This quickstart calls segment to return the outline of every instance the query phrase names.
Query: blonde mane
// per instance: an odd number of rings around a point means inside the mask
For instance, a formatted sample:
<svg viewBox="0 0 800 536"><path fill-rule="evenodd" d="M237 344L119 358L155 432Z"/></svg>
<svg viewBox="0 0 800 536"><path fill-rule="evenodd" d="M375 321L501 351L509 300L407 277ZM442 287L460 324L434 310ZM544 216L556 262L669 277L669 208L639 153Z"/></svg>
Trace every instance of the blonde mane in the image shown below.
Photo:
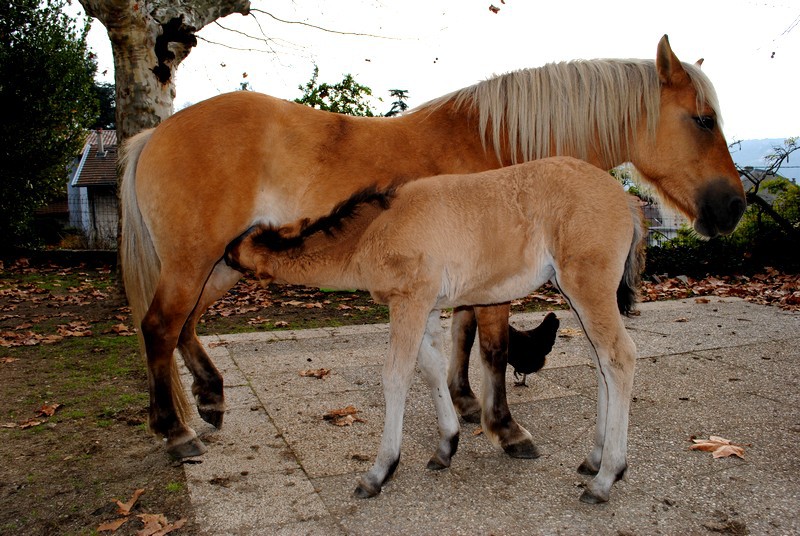
<svg viewBox="0 0 800 536"><path fill-rule="evenodd" d="M644 115L649 133L653 136L658 121L660 102L660 84L653 60L606 60L580 60L548 64L538 68L523 69L494 77L423 104L412 112L439 107L451 101L457 107L474 107L478 110L480 131L485 147L489 141L500 159L502 138L507 138L513 164L534 159L558 155L570 155L584 160L588 158L592 141L598 139L600 146L594 149L605 162L625 162L629 156L622 153L623 141L627 147L632 129ZM706 103L714 110L720 121L718 101L712 84L698 66L682 63L697 90L698 111Z"/></svg>

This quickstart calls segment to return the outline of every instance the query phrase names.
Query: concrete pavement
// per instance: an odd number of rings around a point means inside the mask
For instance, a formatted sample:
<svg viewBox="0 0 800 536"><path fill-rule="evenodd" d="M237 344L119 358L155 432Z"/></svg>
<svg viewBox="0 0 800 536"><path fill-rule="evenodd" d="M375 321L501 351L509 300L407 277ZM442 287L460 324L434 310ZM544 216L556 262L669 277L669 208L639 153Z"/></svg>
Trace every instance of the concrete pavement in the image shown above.
<svg viewBox="0 0 800 536"><path fill-rule="evenodd" d="M578 501L585 478L574 471L591 447L595 417L595 377L583 335L559 337L545 369L528 378L529 387L513 387L509 371L509 401L514 417L531 432L543 456L534 460L511 459L476 431L478 425L462 423L461 443L451 468L437 473L424 469L438 439L435 418L427 387L417 374L407 406L401 463L394 478L375 499L359 500L351 496L358 476L371 466L382 432L384 406L379 373L389 345L387 325L204 337L204 344L225 378L228 407L223 428L217 431L196 417L192 424L210 450L195 463L184 464L198 528L203 534L381 534L747 534L800 534L800 315L731 298L711 298L707 304L689 300L640 304L641 315L625 320L639 351L630 426L628 476L613 487L610 503L593 506ZM690 436L720 435L745 446L745 458L713 459L710 453L688 450ZM339 428L322 419L324 412L353 405L363 421ZM513 315L512 324L525 329L536 326L544 314ZM331 368L328 378L300 377L301 369ZM475 389L481 389L477 355L473 353L471 378ZM569 311L558 311L563 328L578 328Z"/></svg>

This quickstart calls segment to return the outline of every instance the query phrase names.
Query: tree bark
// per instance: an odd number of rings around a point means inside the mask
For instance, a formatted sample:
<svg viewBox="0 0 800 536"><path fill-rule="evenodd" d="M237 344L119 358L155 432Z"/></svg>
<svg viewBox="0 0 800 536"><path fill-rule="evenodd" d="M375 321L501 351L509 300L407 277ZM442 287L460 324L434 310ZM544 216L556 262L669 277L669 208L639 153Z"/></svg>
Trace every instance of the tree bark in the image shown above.
<svg viewBox="0 0 800 536"><path fill-rule="evenodd" d="M233 13L249 14L250 0L203 0L188 2L176 0L79 0L88 15L98 19L105 27L112 45L115 66L117 135L119 143L142 130L153 127L173 113L173 105L176 92L174 78L176 69L197 43L196 33L210 22Z"/></svg>

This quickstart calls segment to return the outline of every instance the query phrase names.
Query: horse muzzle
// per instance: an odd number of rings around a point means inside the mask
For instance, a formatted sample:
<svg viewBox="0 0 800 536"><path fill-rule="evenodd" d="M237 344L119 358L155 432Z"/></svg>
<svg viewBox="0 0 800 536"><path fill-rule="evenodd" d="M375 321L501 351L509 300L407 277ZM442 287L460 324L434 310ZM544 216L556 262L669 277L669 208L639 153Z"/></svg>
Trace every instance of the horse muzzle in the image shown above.
<svg viewBox="0 0 800 536"><path fill-rule="evenodd" d="M730 234L735 228L746 208L746 200L743 189L740 184L736 188L729 179L720 178L710 183L698 196L698 216L694 223L694 230L704 236L711 238L722 235Z"/></svg>

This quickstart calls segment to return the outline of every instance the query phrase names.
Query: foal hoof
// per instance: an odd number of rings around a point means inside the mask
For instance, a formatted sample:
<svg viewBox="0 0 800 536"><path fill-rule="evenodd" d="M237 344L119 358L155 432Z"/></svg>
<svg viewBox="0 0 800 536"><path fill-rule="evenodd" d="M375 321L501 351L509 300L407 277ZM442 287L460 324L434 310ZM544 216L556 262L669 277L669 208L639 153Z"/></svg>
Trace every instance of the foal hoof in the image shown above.
<svg viewBox="0 0 800 536"><path fill-rule="evenodd" d="M592 493L587 489L582 494L580 497L580 501L587 504L597 504L604 503L608 501L608 497L603 498L596 495Z"/></svg>
<svg viewBox="0 0 800 536"><path fill-rule="evenodd" d="M583 461L577 469L577 473L588 476L596 476L599 470L594 468L590 465L588 461Z"/></svg>
<svg viewBox="0 0 800 536"><path fill-rule="evenodd" d="M201 418L206 422L218 429L222 427L224 415L224 410L210 409L202 409L198 407L198 412Z"/></svg>
<svg viewBox="0 0 800 536"><path fill-rule="evenodd" d="M354 497L361 499L371 498L377 496L381 491L381 487L370 484L366 482L362 479L360 479L356 488L354 491Z"/></svg>
<svg viewBox="0 0 800 536"><path fill-rule="evenodd" d="M461 417L466 423L479 424L481 423L481 409L479 408L472 412L460 414Z"/></svg>
<svg viewBox="0 0 800 536"><path fill-rule="evenodd" d="M534 459L540 456L538 449L530 439L529 439L516 443L502 446L506 454L513 458L526 459Z"/></svg>
<svg viewBox="0 0 800 536"><path fill-rule="evenodd" d="M176 459L188 458L202 455L208 450L205 446L198 438L194 437L189 441L174 445L168 445L167 451L170 456Z"/></svg>

